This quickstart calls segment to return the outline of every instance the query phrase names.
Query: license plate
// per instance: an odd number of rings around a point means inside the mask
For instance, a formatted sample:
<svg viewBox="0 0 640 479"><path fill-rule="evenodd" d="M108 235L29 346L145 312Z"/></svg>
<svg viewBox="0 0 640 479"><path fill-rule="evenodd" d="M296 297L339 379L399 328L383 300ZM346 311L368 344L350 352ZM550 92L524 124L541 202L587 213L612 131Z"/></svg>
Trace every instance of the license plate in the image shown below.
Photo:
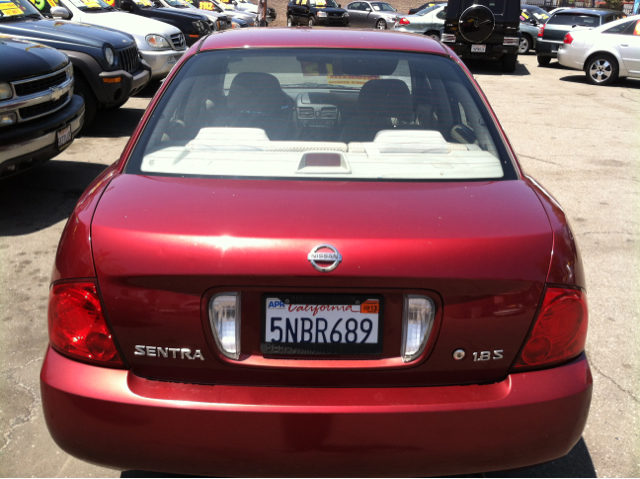
<svg viewBox="0 0 640 479"><path fill-rule="evenodd" d="M471 52L474 53L485 53L486 51L486 45L471 45Z"/></svg>
<svg viewBox="0 0 640 479"><path fill-rule="evenodd" d="M59 150L63 150L71 143L72 139L71 128L71 124L62 129L57 132L57 146Z"/></svg>
<svg viewBox="0 0 640 479"><path fill-rule="evenodd" d="M264 303L263 328L261 351L267 355L376 355L382 353L382 297L373 295L267 295L263 297Z"/></svg>

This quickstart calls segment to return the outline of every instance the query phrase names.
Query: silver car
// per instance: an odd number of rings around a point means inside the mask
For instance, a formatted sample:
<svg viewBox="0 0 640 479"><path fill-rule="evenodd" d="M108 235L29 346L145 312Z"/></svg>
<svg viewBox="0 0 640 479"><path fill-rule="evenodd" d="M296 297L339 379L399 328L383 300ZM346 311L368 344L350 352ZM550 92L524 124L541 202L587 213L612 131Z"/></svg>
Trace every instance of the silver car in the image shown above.
<svg viewBox="0 0 640 479"><path fill-rule="evenodd" d="M447 4L440 3L426 8L413 15L400 16L394 27L395 30L404 32L422 34L429 36L436 39L440 39L440 32L444 25Z"/></svg>
<svg viewBox="0 0 640 479"><path fill-rule="evenodd" d="M350 21L350 25L357 28L365 28L388 29L392 28L399 16L398 12L388 3L380 2L357 1L349 4L346 8L349 14Z"/></svg>

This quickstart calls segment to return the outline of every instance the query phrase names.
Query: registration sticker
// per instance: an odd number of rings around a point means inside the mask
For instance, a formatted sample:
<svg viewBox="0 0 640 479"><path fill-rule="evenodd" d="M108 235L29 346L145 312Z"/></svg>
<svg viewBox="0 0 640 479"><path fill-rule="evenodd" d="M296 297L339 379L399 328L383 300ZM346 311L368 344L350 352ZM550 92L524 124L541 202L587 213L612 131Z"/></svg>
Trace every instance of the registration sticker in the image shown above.
<svg viewBox="0 0 640 479"><path fill-rule="evenodd" d="M474 53L482 53L486 52L486 45L471 45L471 52Z"/></svg>

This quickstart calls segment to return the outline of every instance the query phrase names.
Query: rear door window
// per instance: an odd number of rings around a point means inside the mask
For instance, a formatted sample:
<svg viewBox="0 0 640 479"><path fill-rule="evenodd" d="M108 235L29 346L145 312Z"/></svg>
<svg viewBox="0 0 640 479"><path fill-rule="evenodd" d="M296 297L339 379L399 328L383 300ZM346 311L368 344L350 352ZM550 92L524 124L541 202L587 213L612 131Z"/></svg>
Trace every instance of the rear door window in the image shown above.
<svg viewBox="0 0 640 479"><path fill-rule="evenodd" d="M595 15L565 13L558 13L550 18L548 22L549 25L559 25L574 26L574 25L590 27L595 27L600 25L599 16Z"/></svg>

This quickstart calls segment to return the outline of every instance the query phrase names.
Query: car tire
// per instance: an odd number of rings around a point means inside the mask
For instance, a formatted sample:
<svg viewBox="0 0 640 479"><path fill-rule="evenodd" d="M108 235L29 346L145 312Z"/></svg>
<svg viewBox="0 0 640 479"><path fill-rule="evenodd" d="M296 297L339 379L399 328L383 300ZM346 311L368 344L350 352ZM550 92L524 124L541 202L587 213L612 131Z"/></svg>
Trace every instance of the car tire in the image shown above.
<svg viewBox="0 0 640 479"><path fill-rule="evenodd" d="M379 19L376 23L375 27L376 29L385 30L387 29L387 25L385 21L383 19Z"/></svg>
<svg viewBox="0 0 640 479"><path fill-rule="evenodd" d="M517 54L505 54L501 60L501 71L507 73L511 73L515 72L517 65Z"/></svg>
<svg viewBox="0 0 640 479"><path fill-rule="evenodd" d="M77 73L75 74L74 89L74 93L84 98L85 105L84 122L81 131L90 126L94 119L98 108L98 102L90 86L82 74Z"/></svg>
<svg viewBox="0 0 640 479"><path fill-rule="evenodd" d="M293 18L290 16L288 16L287 19L287 27L291 27L294 26Z"/></svg>
<svg viewBox="0 0 640 479"><path fill-rule="evenodd" d="M530 36L526 34L523 34L520 39L518 54L523 55L527 54L530 50L532 45L532 40Z"/></svg>
<svg viewBox="0 0 640 479"><path fill-rule="evenodd" d="M546 56L542 56L538 55L537 57L537 61L539 66L548 66L551 60L551 58Z"/></svg>
<svg viewBox="0 0 640 479"><path fill-rule="evenodd" d="M433 40L438 40L440 39L440 35L439 32L435 31L426 31L424 35L428 37L435 39Z"/></svg>
<svg viewBox="0 0 640 479"><path fill-rule="evenodd" d="M314 27L316 25L314 17L310 16L308 20L308 26L310 27Z"/></svg>
<svg viewBox="0 0 640 479"><path fill-rule="evenodd" d="M619 72L619 68L617 60L611 55L604 53L592 55L586 63L585 71L588 83L594 85L607 86L612 84L617 80Z"/></svg>

